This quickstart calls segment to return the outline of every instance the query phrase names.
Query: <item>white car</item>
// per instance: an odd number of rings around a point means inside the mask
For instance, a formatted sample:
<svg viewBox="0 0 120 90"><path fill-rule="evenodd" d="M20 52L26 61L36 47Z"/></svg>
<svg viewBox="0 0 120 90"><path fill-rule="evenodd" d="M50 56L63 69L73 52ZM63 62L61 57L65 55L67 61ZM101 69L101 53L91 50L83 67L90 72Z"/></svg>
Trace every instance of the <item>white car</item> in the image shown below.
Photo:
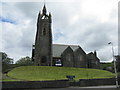
<svg viewBox="0 0 120 90"><path fill-rule="evenodd" d="M61 61L56 61L56 62L55 66L62 66Z"/></svg>

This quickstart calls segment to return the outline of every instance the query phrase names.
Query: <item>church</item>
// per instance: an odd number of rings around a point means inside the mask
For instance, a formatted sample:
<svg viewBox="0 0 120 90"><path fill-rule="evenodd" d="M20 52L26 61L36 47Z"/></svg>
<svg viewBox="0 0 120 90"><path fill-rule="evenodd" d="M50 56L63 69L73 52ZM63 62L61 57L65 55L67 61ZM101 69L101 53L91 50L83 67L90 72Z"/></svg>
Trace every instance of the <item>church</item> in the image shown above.
<svg viewBox="0 0 120 90"><path fill-rule="evenodd" d="M86 54L84 50L78 45L71 45L57 44L53 44L52 41L52 29L51 31L52 18L51 13L47 14L46 6L44 4L42 11L43 12L39 12L37 22L37 30L36 34L35 43L32 47L32 59L34 63L35 66L53 66L70 67L87 68L100 68L100 61L97 55L96 51Z"/></svg>

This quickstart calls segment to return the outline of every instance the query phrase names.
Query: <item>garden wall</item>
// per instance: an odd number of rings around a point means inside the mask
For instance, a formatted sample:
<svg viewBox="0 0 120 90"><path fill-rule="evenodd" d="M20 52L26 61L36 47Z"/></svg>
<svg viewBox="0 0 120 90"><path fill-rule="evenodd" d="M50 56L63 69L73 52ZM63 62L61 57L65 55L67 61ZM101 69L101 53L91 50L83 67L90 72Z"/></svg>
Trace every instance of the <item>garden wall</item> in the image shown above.
<svg viewBox="0 0 120 90"><path fill-rule="evenodd" d="M1 90L6 90L11 89L9 90L13 89L15 90L22 89L33 89L48 88L63 88L73 86L81 86L79 87L86 86L93 86L108 85L113 85L117 84L115 82L115 78L107 78L109 79L105 78L107 79L81 79L77 82L73 81L72 82L68 80L61 80L47 81L3 81L2 83L2 87L3 89ZM120 86L120 77L118 78L119 84Z"/></svg>
<svg viewBox="0 0 120 90"><path fill-rule="evenodd" d="M116 84L115 79L116 78L106 78L104 79L81 79L77 82L70 82L70 86L94 86L107 85L115 85ZM120 77L118 77L118 82L120 86Z"/></svg>
<svg viewBox="0 0 120 90"><path fill-rule="evenodd" d="M6 89L6 90L9 89L17 89L15 90L20 89L33 89L48 88L60 88L69 87L69 83L68 80L56 80L54 81L8 81L2 82L2 86L3 90Z"/></svg>

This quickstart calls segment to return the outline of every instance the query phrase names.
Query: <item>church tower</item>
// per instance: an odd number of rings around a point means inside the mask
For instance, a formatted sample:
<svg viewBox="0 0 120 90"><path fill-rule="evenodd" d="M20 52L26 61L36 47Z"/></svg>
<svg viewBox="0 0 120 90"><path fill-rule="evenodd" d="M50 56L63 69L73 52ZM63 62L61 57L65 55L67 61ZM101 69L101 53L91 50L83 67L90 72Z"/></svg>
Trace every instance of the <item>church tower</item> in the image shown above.
<svg viewBox="0 0 120 90"><path fill-rule="evenodd" d="M42 11L43 12L39 12L37 22L37 29L35 42L34 51L34 65L39 66L50 66L52 63L52 37L51 24L52 20L51 22L51 16L50 12L48 15L47 12L45 4Z"/></svg>

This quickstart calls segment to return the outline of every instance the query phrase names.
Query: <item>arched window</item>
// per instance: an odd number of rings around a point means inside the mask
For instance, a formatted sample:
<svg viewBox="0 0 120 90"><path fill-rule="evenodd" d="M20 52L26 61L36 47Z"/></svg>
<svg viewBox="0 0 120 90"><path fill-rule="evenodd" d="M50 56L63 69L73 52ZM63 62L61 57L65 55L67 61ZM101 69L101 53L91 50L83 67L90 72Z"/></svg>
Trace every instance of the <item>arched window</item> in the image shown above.
<svg viewBox="0 0 120 90"><path fill-rule="evenodd" d="M78 55L78 59L79 61L83 61L83 56L82 55Z"/></svg>
<svg viewBox="0 0 120 90"><path fill-rule="evenodd" d="M66 56L66 60L71 61L71 54L67 54Z"/></svg>
<svg viewBox="0 0 120 90"><path fill-rule="evenodd" d="M80 61L80 55L76 56L78 57L78 61Z"/></svg>
<svg viewBox="0 0 120 90"><path fill-rule="evenodd" d="M96 64L97 66L98 62L97 60L95 64Z"/></svg>
<svg viewBox="0 0 120 90"><path fill-rule="evenodd" d="M43 35L46 35L46 30L47 29L43 28L43 33L42 31Z"/></svg>

